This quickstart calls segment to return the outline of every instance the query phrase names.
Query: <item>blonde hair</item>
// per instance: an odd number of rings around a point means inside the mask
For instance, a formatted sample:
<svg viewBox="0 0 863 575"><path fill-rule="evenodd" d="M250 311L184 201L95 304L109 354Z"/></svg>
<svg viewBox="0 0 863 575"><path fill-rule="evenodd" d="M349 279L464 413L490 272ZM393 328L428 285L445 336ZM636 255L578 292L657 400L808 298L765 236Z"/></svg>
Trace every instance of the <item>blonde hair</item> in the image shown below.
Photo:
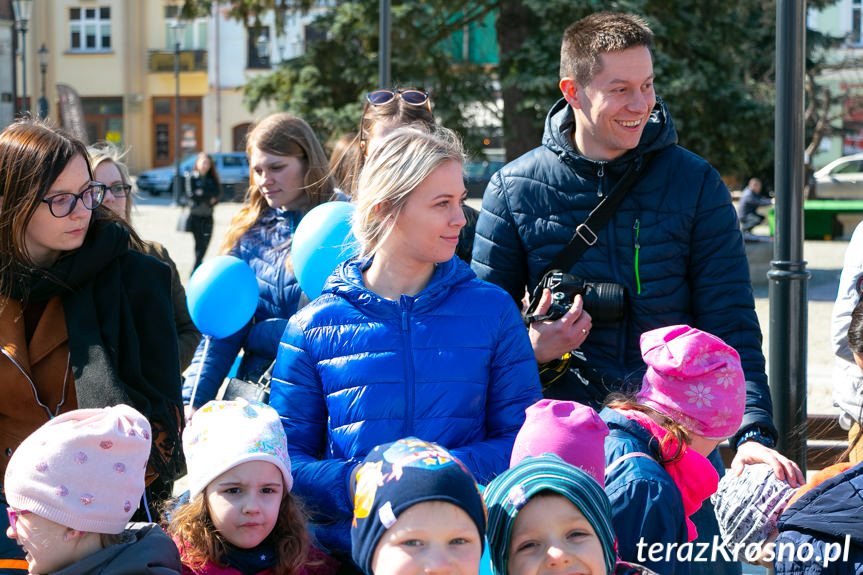
<svg viewBox="0 0 863 575"><path fill-rule="evenodd" d="M123 160L129 149L121 151L115 144L106 141L102 141L89 146L87 150L92 170L94 174L99 166L104 163L111 163L118 169L123 183L132 185L130 174L128 169ZM133 201L133 197L137 189L134 186L126 198L124 218L127 222L131 222L131 213Z"/></svg>
<svg viewBox="0 0 863 575"><path fill-rule="evenodd" d="M326 154L310 126L302 119L287 113L276 113L264 118L249 133L247 138L246 153L251 158L253 147L272 155L298 157L305 163L304 191L308 200L307 210L329 200L332 196L334 187ZM229 253L241 238L269 208L263 193L254 183L254 168L250 166L250 186L243 206L232 219L222 241L221 253Z"/></svg>
<svg viewBox="0 0 863 575"><path fill-rule="evenodd" d="M391 231L411 193L437 168L447 161L464 162L464 153L462 145L457 135L449 129L438 127L430 131L421 131L414 127L401 127L390 133L374 146L359 176L357 184L356 208L352 221L352 230L361 247L360 256L364 258L374 255Z"/></svg>
<svg viewBox="0 0 863 575"><path fill-rule="evenodd" d="M172 510L170 500L165 506L165 512L171 516L167 529L170 534L177 539L183 562L194 570L199 570L209 563L225 566L220 559L226 554L228 543L213 524L204 491L195 496L191 501ZM274 575L294 575L300 572L305 565L310 565L308 558L309 554L310 540L306 525L305 516L298 502L287 489L282 499L274 528L268 537L275 545L278 558L276 562L270 569Z"/></svg>

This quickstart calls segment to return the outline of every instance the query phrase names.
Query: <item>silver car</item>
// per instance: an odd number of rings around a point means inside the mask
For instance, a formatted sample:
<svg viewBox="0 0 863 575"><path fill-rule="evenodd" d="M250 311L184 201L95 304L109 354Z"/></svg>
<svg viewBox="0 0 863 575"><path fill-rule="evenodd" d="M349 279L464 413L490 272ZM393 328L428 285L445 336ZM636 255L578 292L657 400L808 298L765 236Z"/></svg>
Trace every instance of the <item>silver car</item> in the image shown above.
<svg viewBox="0 0 863 575"><path fill-rule="evenodd" d="M815 185L815 197L821 199L842 199L863 200L863 153L859 153L842 157L831 162L816 172L813 177Z"/></svg>
<svg viewBox="0 0 863 575"><path fill-rule="evenodd" d="M227 153L211 153L222 187L222 201L242 201L249 184L249 166L246 154L242 152L229 152ZM136 182L139 190L157 196L163 193L171 193L175 171L173 165L141 172L137 177ZM193 169L197 154L186 157L180 164L180 174L185 174Z"/></svg>

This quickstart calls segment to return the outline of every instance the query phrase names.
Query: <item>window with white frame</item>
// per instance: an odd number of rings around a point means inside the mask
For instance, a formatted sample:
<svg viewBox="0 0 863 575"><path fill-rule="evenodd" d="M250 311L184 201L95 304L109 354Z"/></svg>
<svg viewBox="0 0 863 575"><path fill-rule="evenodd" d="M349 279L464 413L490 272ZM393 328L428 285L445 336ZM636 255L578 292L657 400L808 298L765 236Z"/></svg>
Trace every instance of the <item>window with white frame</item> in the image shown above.
<svg viewBox="0 0 863 575"><path fill-rule="evenodd" d="M86 52L107 51L112 49L111 28L111 9L108 5L99 7L69 7L69 21L70 41L69 48L71 52Z"/></svg>
<svg viewBox="0 0 863 575"><path fill-rule="evenodd" d="M852 14L851 21L852 25L851 32L851 36L849 40L852 45L859 45L863 44L863 0L851 0L851 6Z"/></svg>
<svg viewBox="0 0 863 575"><path fill-rule="evenodd" d="M181 46L183 50L207 50L207 45L208 23L206 18L197 18L190 20L183 20L183 32L181 42ZM174 50L174 46L171 42L172 35L170 30L171 26L175 24L179 11L179 7L175 5L168 5L164 6L165 24L166 50Z"/></svg>

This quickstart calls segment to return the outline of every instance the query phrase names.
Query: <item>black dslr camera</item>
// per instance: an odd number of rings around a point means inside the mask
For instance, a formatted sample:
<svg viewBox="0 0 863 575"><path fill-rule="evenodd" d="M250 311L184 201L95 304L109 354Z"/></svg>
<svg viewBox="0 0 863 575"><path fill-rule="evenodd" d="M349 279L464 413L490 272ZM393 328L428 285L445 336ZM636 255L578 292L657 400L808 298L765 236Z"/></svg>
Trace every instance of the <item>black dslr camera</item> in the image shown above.
<svg viewBox="0 0 863 575"><path fill-rule="evenodd" d="M541 288L547 288L551 291L552 301L551 306L546 315L548 320L557 320L571 308L575 295L581 295L583 299L583 307L590 315L593 320L600 322L616 322L622 320L624 311L624 290L622 285L615 283L595 283L586 281L577 276L559 271L555 271L546 275L541 283Z"/></svg>

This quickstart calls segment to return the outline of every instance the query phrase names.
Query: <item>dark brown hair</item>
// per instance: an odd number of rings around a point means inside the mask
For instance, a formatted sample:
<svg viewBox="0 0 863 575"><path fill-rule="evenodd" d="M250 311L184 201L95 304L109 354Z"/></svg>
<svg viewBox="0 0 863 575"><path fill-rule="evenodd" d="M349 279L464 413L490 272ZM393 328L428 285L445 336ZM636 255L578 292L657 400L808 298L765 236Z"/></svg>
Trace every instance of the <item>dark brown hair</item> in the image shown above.
<svg viewBox="0 0 863 575"><path fill-rule="evenodd" d="M560 78L572 78L579 86L587 86L601 69L600 54L610 52L618 52L633 47L644 46L651 50L653 46L653 33L643 18L629 14L614 12L597 12L573 23L565 30L561 44Z"/></svg>
<svg viewBox="0 0 863 575"><path fill-rule="evenodd" d="M200 569L209 562L225 567L220 558L225 555L227 542L212 523L204 491L188 503L170 511L171 518L167 530L177 541L184 563L194 570ZM295 575L301 571L302 567L309 564L309 536L304 515L298 503L289 491L285 491L274 528L268 537L275 543L278 560L270 569L274 575Z"/></svg>
<svg viewBox="0 0 863 575"><path fill-rule="evenodd" d="M658 461L664 466L678 460L683 454L683 445L690 443L690 435L680 422L675 421L647 406L640 404L634 396L618 393L612 393L607 398L605 406L615 409L634 410L653 416L658 415L661 419L659 425L669 433L660 442L660 455ZM663 456L664 447L674 438L678 446L674 454L668 459Z"/></svg>

